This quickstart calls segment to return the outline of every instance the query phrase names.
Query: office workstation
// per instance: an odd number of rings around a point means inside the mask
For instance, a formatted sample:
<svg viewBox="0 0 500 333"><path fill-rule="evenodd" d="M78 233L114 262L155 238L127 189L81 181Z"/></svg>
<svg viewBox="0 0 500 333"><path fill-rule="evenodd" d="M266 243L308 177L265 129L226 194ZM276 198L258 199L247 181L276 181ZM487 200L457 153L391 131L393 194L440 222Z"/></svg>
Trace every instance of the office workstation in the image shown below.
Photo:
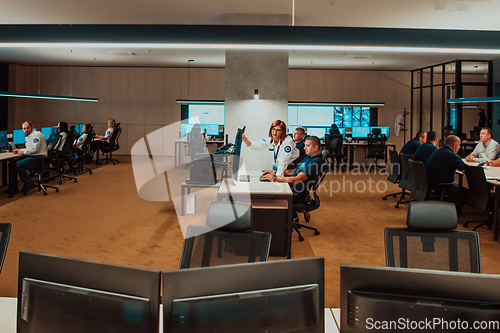
<svg viewBox="0 0 500 333"><path fill-rule="evenodd" d="M30 62L15 57L1 58L9 73L8 84L17 91L52 95L96 97L99 103L68 101L28 100L0 97L8 114L4 129L10 134L26 120L33 121L42 132L62 119L71 124L93 123L96 134L105 133L107 119L114 118L121 122L122 132L119 149L112 154L121 163L93 169L93 175L79 175L78 186L63 185L60 193L43 197L37 193L7 201L0 200L0 218L12 220L14 229L0 280L0 296L9 298L10 305L17 292L18 252L26 250L163 271L176 271L182 250L183 236L173 201L145 201L139 197L132 170L131 149L139 141L160 128L183 120L181 109L192 100L225 101L224 123L202 122L208 125L223 125L223 136L215 135L214 126L205 127L213 145L231 142L238 128L247 127L247 135L254 140L266 137L270 122L280 118L287 123L289 131L296 127L305 127L308 135L324 136L334 120L319 124L309 122L321 118L317 113L293 124L287 116L290 101L325 102L385 102L378 109L378 122L367 127L389 127L387 145L398 150L420 129L441 131L449 120L457 134L467 133L466 138L475 141L479 139L468 133L477 125L479 108L491 109L491 124L496 127L495 103L480 105L476 109L458 108L456 118L444 98L435 99L443 90L452 97L482 96L483 79L494 81L496 77L482 67L481 63L494 60L498 56L454 53L439 56L429 53L417 53L413 58L390 49L386 54L355 50L318 51L327 55L324 59L310 49L300 60L301 50L275 50L252 57L246 52L206 49L187 52L178 49L167 51L144 45L124 47L122 51L113 45L84 59L80 48L67 49L72 59L56 56L50 64L43 55ZM335 308L335 312L325 310L325 331L329 332L326 317L340 323L340 263L384 266L383 229L388 226L405 226L406 209L394 209L395 200L381 201L382 196L399 189L385 180L388 175L375 173L359 174L334 169L319 190L322 206L311 213L309 225L320 228L321 236L303 230L305 241L300 242L295 233L290 233L290 254L292 258L325 257L325 309ZM115 11L103 23L137 22L146 27L134 27L139 37L129 31L121 42L154 40L156 33L147 29L147 24L190 24L190 28L179 26L175 34L179 42L193 42L184 32L193 28L197 37L224 35L224 26L215 32L209 24L223 24L224 6L207 9L203 3L197 2L190 10L189 19L176 9L150 11L148 20L141 19L138 10L126 20ZM314 1L307 5L317 14L310 14L297 2L295 24L290 35L301 36L304 31L315 46L320 31L308 36L304 25L339 25L349 29L338 33L330 29L327 44L349 45L358 40L353 26L364 26L372 33L374 15L367 15L363 12L381 13L371 2L364 2L356 10L342 11L338 3L322 5ZM484 17L496 10L474 12L475 2L467 2L468 9L445 8L434 25L422 26L422 16L413 19L408 13L416 10L390 14L404 19L406 25L396 25L387 15L385 23L407 36L408 44L418 44L404 28L476 29L480 22L485 30L494 29L495 20ZM179 127L173 135L179 142L166 147L165 155L177 164L168 172L179 181L170 196L180 199L181 183L190 177L190 169L185 167L191 160L186 151L188 126ZM498 244L492 240L492 232L483 227L478 229L481 239L484 275L498 273ZM482 84L453 87L447 75L456 76L458 65L449 71L440 65L457 59L477 59L478 69L468 68L465 82ZM374 161L365 157L365 148L353 148L367 141L362 137L343 144L350 149L345 155L354 164L371 165ZM450 47L467 48L471 45L460 31L447 36L441 31L432 31L440 42L452 40ZM250 170L264 170L262 154L243 147L242 157ZM80 18L74 22L74 13L60 14L69 22L47 17L49 23L92 23L85 8L92 8L92 1L79 12ZM239 36L276 36L288 43L287 36L270 30L258 34L233 25ZM478 211L465 207L457 228L465 230L462 223L479 215ZM406 110L412 114L407 117L405 131L396 132L395 120ZM477 20L443 19L444 15L486 15ZM273 7L262 12L289 13L289 4L286 9ZM479 33L474 48L486 45ZM343 135L358 126L340 126ZM17 35L23 28L13 31L12 40L25 40ZM155 160L155 151L145 150L150 160ZM41 23L29 19L29 13L20 23ZM342 41L332 41L333 36L350 36ZM441 73L446 87L437 86ZM389 30L387 40L398 40ZM194 19L196 15L207 18L204 22ZM251 183L259 178L249 172ZM314 19L325 14L322 24ZM80 36L64 25L70 35ZM271 257L271 260L282 261L284 257ZM157 13L166 13L167 17L158 18ZM253 97L258 88L259 101ZM368 187L372 181L380 187ZM162 177L171 184L169 175ZM31 12L37 6L27 6ZM198 29L196 24L208 24ZM484 95L499 95L486 91ZM211 198L216 201L216 189ZM441 46L430 42L429 47ZM210 12L217 11L217 19ZM148 62L160 58L161 62Z"/></svg>

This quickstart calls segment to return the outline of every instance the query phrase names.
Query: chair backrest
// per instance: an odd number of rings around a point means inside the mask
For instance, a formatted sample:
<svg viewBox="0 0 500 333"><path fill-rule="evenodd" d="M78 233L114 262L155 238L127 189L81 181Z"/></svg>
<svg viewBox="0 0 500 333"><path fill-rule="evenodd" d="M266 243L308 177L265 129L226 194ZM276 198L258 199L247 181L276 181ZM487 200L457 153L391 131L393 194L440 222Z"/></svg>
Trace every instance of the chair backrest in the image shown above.
<svg viewBox="0 0 500 333"><path fill-rule="evenodd" d="M407 223L408 228L385 228L385 237L386 266L393 267L444 270L477 273L481 273L481 261L479 239L477 232L453 230L457 224L457 215L455 205L449 202L431 201L422 201L420 202L410 202L408 210Z"/></svg>
<svg viewBox="0 0 500 333"><path fill-rule="evenodd" d="M412 183L410 171L409 166L409 160L413 160L413 155L411 154L400 154L401 170L401 178L399 183L399 187L404 189L407 190L411 190Z"/></svg>
<svg viewBox="0 0 500 333"><path fill-rule="evenodd" d="M304 205L308 206L304 209L300 209L303 211L307 211L307 212L315 210L320 207L320 199L317 191L326 176L330 170L331 166L327 161L328 160L323 159L324 162L321 166L320 172L314 181L308 184L312 184L311 188L306 199L305 204L299 204L299 206ZM327 151L325 150L322 152L324 153ZM323 154L323 158L324 156L327 154Z"/></svg>
<svg viewBox="0 0 500 333"><path fill-rule="evenodd" d="M9 223L0 223L0 272L1 272L4 260L6 255L9 239L10 238L11 224Z"/></svg>
<svg viewBox="0 0 500 333"><path fill-rule="evenodd" d="M471 166L465 165L465 175L467 180L468 186L468 191L466 200L466 204L474 208L482 210L486 210L490 199L490 192L489 188L483 168L478 166Z"/></svg>
<svg viewBox="0 0 500 333"><path fill-rule="evenodd" d="M371 157L368 155L374 154L382 156L386 157L385 156L386 151L385 147L385 143L387 140L385 134L374 134L372 133L367 135L367 156L365 157Z"/></svg>
<svg viewBox="0 0 500 333"><path fill-rule="evenodd" d="M86 138L82 146L81 150L83 154L86 154L90 152L91 150L91 145L94 138L96 134L93 130L92 126L88 131L87 137Z"/></svg>
<svg viewBox="0 0 500 333"><path fill-rule="evenodd" d="M271 242L271 234L266 232L250 231L252 230L236 232L216 230L205 232L207 227L199 226L188 226L184 242L179 269L198 267L217 266L262 261L267 261Z"/></svg>
<svg viewBox="0 0 500 333"><path fill-rule="evenodd" d="M115 128L109 140L109 144L111 151L115 151L119 149L119 139L122 130L120 126L120 123L116 124Z"/></svg>
<svg viewBox="0 0 500 333"><path fill-rule="evenodd" d="M325 147L329 154L332 155L338 155L336 156L342 155L343 145L343 137L340 133L340 135L336 135L328 134L329 133L325 134Z"/></svg>
<svg viewBox="0 0 500 333"><path fill-rule="evenodd" d="M187 155L191 157L191 159L194 159L195 155L199 153L203 153L205 148L205 142L203 134L199 133L191 134L193 133L188 133L187 136L187 140L188 146L187 151Z"/></svg>
<svg viewBox="0 0 500 333"><path fill-rule="evenodd" d="M411 175L411 179L412 185L411 190L410 197L415 200L422 201L426 199L428 191L428 183L423 162L419 161L415 161L409 160L409 171Z"/></svg>
<svg viewBox="0 0 500 333"><path fill-rule="evenodd" d="M388 176L387 180L395 184L401 179L401 166L398 152L396 150L390 149L389 150L389 157L391 166L390 170L390 174Z"/></svg>

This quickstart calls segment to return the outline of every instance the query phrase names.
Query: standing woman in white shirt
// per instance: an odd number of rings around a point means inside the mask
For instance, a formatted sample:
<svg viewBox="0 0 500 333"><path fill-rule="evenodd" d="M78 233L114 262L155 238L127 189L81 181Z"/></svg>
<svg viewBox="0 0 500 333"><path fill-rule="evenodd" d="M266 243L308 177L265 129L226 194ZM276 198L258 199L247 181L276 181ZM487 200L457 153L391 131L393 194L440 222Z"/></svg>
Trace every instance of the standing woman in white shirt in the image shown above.
<svg viewBox="0 0 500 333"><path fill-rule="evenodd" d="M271 173L275 176L282 176L288 165L288 164L299 156L299 152L295 147L295 143L291 137L287 135L285 122L276 119L270 126L268 137L261 140L252 142L244 134L242 139L248 146L256 151L265 149L272 153L272 170L264 172L267 173Z"/></svg>

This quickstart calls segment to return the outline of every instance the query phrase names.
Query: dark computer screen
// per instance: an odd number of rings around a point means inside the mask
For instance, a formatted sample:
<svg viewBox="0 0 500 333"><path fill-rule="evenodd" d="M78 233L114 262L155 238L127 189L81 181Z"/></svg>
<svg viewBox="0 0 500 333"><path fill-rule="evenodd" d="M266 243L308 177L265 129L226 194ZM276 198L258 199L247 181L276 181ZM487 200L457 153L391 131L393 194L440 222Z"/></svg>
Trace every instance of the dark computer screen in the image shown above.
<svg viewBox="0 0 500 333"><path fill-rule="evenodd" d="M0 149L5 148L7 148L7 131L0 131Z"/></svg>
<svg viewBox="0 0 500 333"><path fill-rule="evenodd" d="M380 129L381 131L380 135L381 134L385 134L386 138L389 139L389 133L390 135L389 131L390 133L389 127L370 127L370 133L373 133L373 129Z"/></svg>
<svg viewBox="0 0 500 333"><path fill-rule="evenodd" d="M368 134L372 132L370 132L370 127L352 127L352 138L363 139L367 138Z"/></svg>
<svg viewBox="0 0 500 333"><path fill-rule="evenodd" d="M159 322L160 271L130 267L21 251L19 255L17 330L18 333L37 332L92 332L96 333L115 332L134 332L149 333L158 332Z"/></svg>
<svg viewBox="0 0 500 333"><path fill-rule="evenodd" d="M414 332L418 330L433 332L453 332L457 330L470 331L498 332L500 326L500 275L494 275L401 268L364 266L341 264L341 333L383 330L385 332ZM473 327L476 323L479 327Z"/></svg>
<svg viewBox="0 0 500 333"><path fill-rule="evenodd" d="M234 143L234 147L233 164L232 162L233 170L233 177L237 177L238 175L238 171L240 167L240 158L242 142L242 137L245 131L246 127L245 125L242 129L238 128Z"/></svg>
<svg viewBox="0 0 500 333"><path fill-rule="evenodd" d="M307 258L282 261L262 262L189 269L163 272L163 312L164 332L204 332L208 333L251 332L324 332L324 258Z"/></svg>

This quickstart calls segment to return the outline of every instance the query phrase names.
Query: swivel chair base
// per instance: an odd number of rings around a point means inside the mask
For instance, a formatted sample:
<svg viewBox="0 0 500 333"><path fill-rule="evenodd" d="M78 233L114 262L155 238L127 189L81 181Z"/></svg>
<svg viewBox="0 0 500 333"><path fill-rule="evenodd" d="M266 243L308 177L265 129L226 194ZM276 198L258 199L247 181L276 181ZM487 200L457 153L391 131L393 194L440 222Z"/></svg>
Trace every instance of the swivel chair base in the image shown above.
<svg viewBox="0 0 500 333"><path fill-rule="evenodd" d="M293 222L293 228L297 233L299 236L299 241L304 241L304 238L299 230L301 228L305 228L310 230L314 230L314 234L317 235L321 234L320 233L316 228L311 227L295 222Z"/></svg>
<svg viewBox="0 0 500 333"><path fill-rule="evenodd" d="M96 163L97 165L101 165L104 162L108 163L110 161L115 165L117 163L119 163L119 161L115 159L112 158L112 154L111 152L109 153L103 153L105 154L105 158L103 159L99 159Z"/></svg>

